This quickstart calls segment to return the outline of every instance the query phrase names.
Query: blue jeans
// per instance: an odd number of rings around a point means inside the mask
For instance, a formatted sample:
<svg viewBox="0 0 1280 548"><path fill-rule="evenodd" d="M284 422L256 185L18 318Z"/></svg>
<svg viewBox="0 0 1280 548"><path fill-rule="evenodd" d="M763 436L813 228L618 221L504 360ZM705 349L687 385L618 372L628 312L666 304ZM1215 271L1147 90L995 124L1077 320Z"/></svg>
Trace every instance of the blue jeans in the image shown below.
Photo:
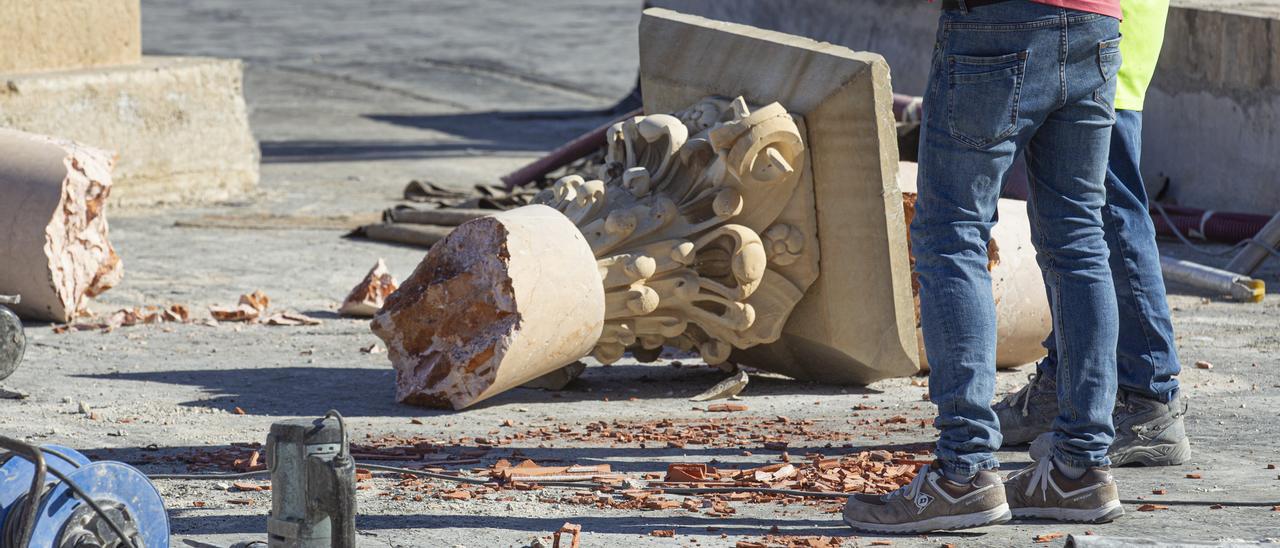
<svg viewBox="0 0 1280 548"><path fill-rule="evenodd" d="M1001 189L1018 152L1025 152L1031 177L1028 211L1039 263L1048 283L1058 350L1059 417L1055 421L1055 459L1076 467L1103 466L1114 432L1111 418L1116 389L1117 306L1103 230L1104 182L1114 116L1113 103L1120 60L1118 19L1022 1L942 12L924 112L919 160L919 196L911 234L921 286L922 327L930 368L930 394L939 411L937 456L948 475L967 475L999 466L993 454L1003 441L992 405L995 382L996 319L986 251Z"/></svg>
<svg viewBox="0 0 1280 548"><path fill-rule="evenodd" d="M1119 310L1119 335L1116 353L1120 389L1168 403L1179 388L1177 377L1181 370L1173 339L1173 331L1156 240L1155 228L1149 213L1148 199L1140 171L1142 116L1140 111L1119 110L1112 133L1106 184L1106 204L1103 209L1105 239L1110 252L1110 262ZM1049 355L1037 365L1042 374L1056 379L1059 358L1054 333L1044 343Z"/></svg>

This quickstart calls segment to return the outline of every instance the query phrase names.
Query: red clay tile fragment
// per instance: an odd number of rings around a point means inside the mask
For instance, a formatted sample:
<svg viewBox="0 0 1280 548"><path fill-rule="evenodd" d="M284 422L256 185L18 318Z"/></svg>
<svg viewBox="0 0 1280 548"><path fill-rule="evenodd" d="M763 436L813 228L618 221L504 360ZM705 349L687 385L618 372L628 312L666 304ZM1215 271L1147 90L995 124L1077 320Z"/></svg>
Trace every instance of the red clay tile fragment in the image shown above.
<svg viewBox="0 0 1280 548"><path fill-rule="evenodd" d="M579 548L580 542L581 525L566 522L554 535L553 548L561 548L562 534L567 533L571 535L571 539L567 548Z"/></svg>
<svg viewBox="0 0 1280 548"><path fill-rule="evenodd" d="M708 470L706 464L696 464L674 463L669 465L664 481L669 482L700 482L707 481Z"/></svg>
<svg viewBox="0 0 1280 548"><path fill-rule="evenodd" d="M737 403L721 403L719 404L712 404L707 407L707 412L740 412L748 410L748 405Z"/></svg>
<svg viewBox="0 0 1280 548"><path fill-rule="evenodd" d="M1066 534L1059 532L1055 532L1053 533L1049 533L1036 536L1033 540L1037 543L1047 543L1051 542L1056 539L1063 537Z"/></svg>
<svg viewBox="0 0 1280 548"><path fill-rule="evenodd" d="M1141 512L1148 512L1160 510L1168 510L1170 506L1149 503L1139 506L1137 510Z"/></svg>

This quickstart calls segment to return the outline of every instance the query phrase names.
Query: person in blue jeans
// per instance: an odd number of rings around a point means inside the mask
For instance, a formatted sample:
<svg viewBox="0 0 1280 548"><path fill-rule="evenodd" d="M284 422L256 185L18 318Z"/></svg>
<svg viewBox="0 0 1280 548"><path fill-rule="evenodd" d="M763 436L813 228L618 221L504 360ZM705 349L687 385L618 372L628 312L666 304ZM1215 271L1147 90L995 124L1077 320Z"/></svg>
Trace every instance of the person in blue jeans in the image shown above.
<svg viewBox="0 0 1280 548"><path fill-rule="evenodd" d="M1140 170L1142 115L1145 94L1154 73L1162 45L1169 0L1123 0L1123 62L1118 78L1116 123L1112 131L1103 219L1119 310L1120 328L1116 351L1119 388L1118 403L1113 414L1117 434L1109 455L1114 465L1135 464L1154 466L1183 464L1191 458L1183 418L1187 408L1176 377L1180 372L1154 226L1148 211L1148 200ZM1054 334L1044 342L1049 355L1039 363L1030 383L995 405L1005 445L1025 444L1048 431L1057 412L1057 374L1060 358ZM1044 448L1033 447L1034 454Z"/></svg>
<svg viewBox="0 0 1280 548"><path fill-rule="evenodd" d="M1116 350L1119 317L1103 224L1107 163L1115 119L1114 102L1120 65L1120 0L944 0L922 122L916 214L910 231L919 279L923 336L930 366L930 398L938 408L936 462L903 488L881 497L854 496L845 507L844 520L855 529L879 532L912 533L982 526L1022 516L1084 522L1107 522L1123 514L1107 454L1114 435L1112 419L1117 387ZM1030 176L1028 212L1038 260L1048 285L1058 357L1057 402L1050 449L1031 466L1001 481L995 454L1003 439L994 409L996 322L987 251L1000 193L1018 153L1025 154Z"/></svg>

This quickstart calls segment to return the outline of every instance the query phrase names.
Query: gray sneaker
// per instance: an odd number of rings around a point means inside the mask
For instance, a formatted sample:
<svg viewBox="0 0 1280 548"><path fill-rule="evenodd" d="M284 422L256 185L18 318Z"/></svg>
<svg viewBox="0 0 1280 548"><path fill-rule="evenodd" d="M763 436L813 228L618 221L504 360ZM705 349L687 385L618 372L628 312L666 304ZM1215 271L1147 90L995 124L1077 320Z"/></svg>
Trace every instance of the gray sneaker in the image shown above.
<svg viewBox="0 0 1280 548"><path fill-rule="evenodd" d="M1042 374L1038 372L1028 375L1029 383L992 406L997 415L1005 447L1029 443L1042 433L1050 430L1053 422L1058 414L1057 391L1056 380Z"/></svg>
<svg viewBox="0 0 1280 548"><path fill-rule="evenodd" d="M1118 495L1118 489L1108 468L1090 468L1078 479L1070 479L1060 473L1053 464L1052 459L1047 457L1037 460L1033 465L1009 476L1004 485L1009 507L1015 518L1030 518L1083 523L1103 523L1113 521L1124 514Z"/></svg>
<svg viewBox="0 0 1280 548"><path fill-rule="evenodd" d="M948 480L938 471L926 465L911 483L895 491L881 496L860 494L850 497L843 513L845 523L858 530L879 533L925 533L933 531L963 529L1008 522L1011 516L999 475L990 471L979 472L970 484L959 484Z"/></svg>
<svg viewBox="0 0 1280 548"><path fill-rule="evenodd" d="M1184 464L1190 460L1190 447L1185 428L1184 418L1189 406L1178 392L1168 404L1141 395L1120 390L1113 418L1116 436L1109 452L1113 467L1131 464L1147 466L1168 466Z"/></svg>

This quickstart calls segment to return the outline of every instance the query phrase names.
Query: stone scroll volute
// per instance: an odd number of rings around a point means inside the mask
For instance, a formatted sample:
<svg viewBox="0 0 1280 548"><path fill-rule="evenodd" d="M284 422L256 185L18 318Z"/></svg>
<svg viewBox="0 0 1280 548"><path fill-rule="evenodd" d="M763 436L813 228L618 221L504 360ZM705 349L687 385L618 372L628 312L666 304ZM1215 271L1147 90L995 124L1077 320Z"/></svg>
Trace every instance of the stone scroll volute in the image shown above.
<svg viewBox="0 0 1280 548"><path fill-rule="evenodd" d="M562 178L534 201L559 210L579 228L595 255L605 292L605 324L592 355L602 363L612 363L629 351L642 362L654 360L664 346L696 351L711 365L727 361L733 348L743 349L778 340L789 314L818 275L817 223L802 120L775 103L755 108L740 99L707 98L679 113L641 116L615 124L607 133L607 158L595 180L576 175Z"/></svg>

